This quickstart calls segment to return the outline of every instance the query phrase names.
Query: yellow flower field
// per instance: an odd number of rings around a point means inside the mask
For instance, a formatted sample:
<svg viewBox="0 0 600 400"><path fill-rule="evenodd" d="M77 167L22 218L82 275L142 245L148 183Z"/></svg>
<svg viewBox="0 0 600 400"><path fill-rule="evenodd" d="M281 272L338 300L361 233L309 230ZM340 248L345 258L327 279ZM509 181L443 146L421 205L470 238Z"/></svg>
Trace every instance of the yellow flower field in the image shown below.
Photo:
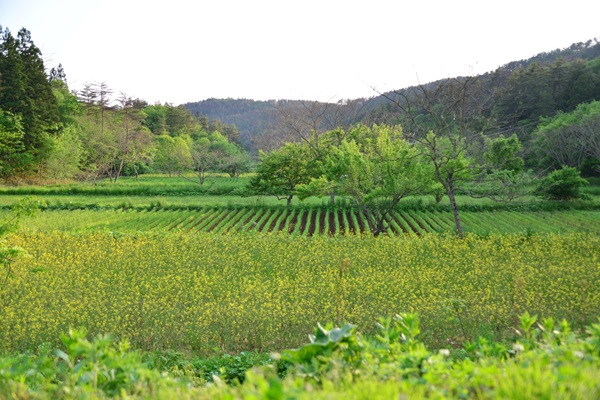
<svg viewBox="0 0 600 400"><path fill-rule="evenodd" d="M425 341L434 346L452 346L480 334L499 339L513 334L518 315L525 311L545 317L566 318L576 327L596 321L600 313L600 237L584 234L524 236L499 235L482 238L468 235L465 239L435 235L419 237L304 237L281 235L145 234L117 236L106 233L71 234L55 232L10 236L10 243L26 248L33 257L15 263L16 274L8 278L0 288L0 350L24 350L46 341L54 341L71 327L86 327L91 334L109 333L130 339L134 346L146 349L172 349L208 353L217 348L229 352L252 349L273 350L302 344L317 322L355 323L368 334L378 317L405 311L415 311L421 315Z"/></svg>

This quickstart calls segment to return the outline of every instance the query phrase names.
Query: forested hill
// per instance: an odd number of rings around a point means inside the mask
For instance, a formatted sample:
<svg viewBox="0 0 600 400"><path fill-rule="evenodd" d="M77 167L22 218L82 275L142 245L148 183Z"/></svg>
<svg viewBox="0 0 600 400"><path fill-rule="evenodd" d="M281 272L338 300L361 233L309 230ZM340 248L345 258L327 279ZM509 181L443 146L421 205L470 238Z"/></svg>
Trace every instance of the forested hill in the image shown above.
<svg viewBox="0 0 600 400"><path fill-rule="evenodd" d="M544 52L527 59L512 61L479 77L490 94L491 100L485 114L498 119L498 129L509 130L513 127L527 126L530 130L534 128L540 117L551 116L558 111L569 111L574 109L579 103L600 100L600 41L595 39L573 44L567 48ZM410 91L410 88L403 88L380 96L375 95L368 99L360 99L334 104L285 100L258 101L247 99L210 99L183 105L194 114L220 120L229 124L235 124L239 129L242 142L247 149L255 149L263 145L259 137L266 135L277 135L277 131L281 131L280 118L283 103L288 108L326 110L328 124L341 122L345 124L358 122L373 123L393 123L398 120L397 115L398 111L389 100L396 92Z"/></svg>
<svg viewBox="0 0 600 400"><path fill-rule="evenodd" d="M600 43L597 42L597 39L593 40L590 39L586 42L581 42L575 43L564 49L557 49L552 51L540 53L528 59L524 60L514 61L503 65L500 69L509 71L513 71L518 68L525 68L534 63L551 63L555 62L559 59L563 59L565 61L572 61L576 59L580 59L589 60L600 56Z"/></svg>
<svg viewBox="0 0 600 400"><path fill-rule="evenodd" d="M485 118L489 124L489 130L510 135L515 132L526 146L531 134L543 118L552 117L559 112L571 112L580 104L600 100L600 41L596 40L583 43L576 43L565 49L541 53L526 60L514 61L499 67L494 71L478 76L479 84L483 92L481 96L486 102L480 106L480 117ZM400 120L398 106L391 101L419 91L414 88L404 88L383 95L370 100L366 107L366 114L362 121L381 123L394 123ZM430 90L434 90L448 79L425 84Z"/></svg>
<svg viewBox="0 0 600 400"><path fill-rule="evenodd" d="M260 101L245 99L218 99L212 98L206 100L183 104L193 114L199 116L206 116L210 119L218 119L228 124L233 124L237 126L240 133L240 139L246 148L252 147L251 143L251 139L260 133L271 129L275 123L277 112L275 105L276 101Z"/></svg>

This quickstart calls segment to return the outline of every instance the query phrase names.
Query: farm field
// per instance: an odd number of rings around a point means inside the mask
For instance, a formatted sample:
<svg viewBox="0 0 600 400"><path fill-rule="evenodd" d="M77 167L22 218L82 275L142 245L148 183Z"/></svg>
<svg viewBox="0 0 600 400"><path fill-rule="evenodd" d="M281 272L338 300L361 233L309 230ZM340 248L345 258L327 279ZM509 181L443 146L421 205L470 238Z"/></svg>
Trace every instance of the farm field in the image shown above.
<svg viewBox="0 0 600 400"><path fill-rule="evenodd" d="M248 350L270 351L300 345L318 322L355 323L363 333L372 333L377 318L405 311L418 313L422 320L424 342L433 348L460 345L481 335L497 341L514 337L513 329L523 311L560 320L567 317L576 330L596 320L600 306L600 237L595 234L500 235L456 237L432 234L402 238L361 236L339 237L247 234L227 235L181 233L121 235L99 232L80 233L52 232L10 236L11 243L26 248L33 257L14 263L15 276L7 280L0 290L3 320L0 326L0 341L3 351L23 351L56 339L71 327L84 327L93 335L109 332L119 338L128 338L134 347L149 350L177 350L206 355L216 347L227 353Z"/></svg>
<svg viewBox="0 0 600 400"><path fill-rule="evenodd" d="M225 233L248 232L267 232L286 233L296 236L335 235L351 235L368 232L367 221L361 213L351 209L297 208L288 209L279 207L211 207L190 210L184 209L175 210L158 208L153 209L47 210L23 221L22 232L74 231L103 230L118 232L163 232L178 231L191 233L200 232ZM500 211L461 212L461 216L466 232L478 234L503 233L558 233L579 232L600 234L600 212L584 210L550 211ZM429 233L452 233L454 228L452 213L441 211L399 210L392 212L387 220L388 226L387 233L391 235L423 235ZM8 213L4 210L0 215Z"/></svg>
<svg viewBox="0 0 600 400"><path fill-rule="evenodd" d="M27 382L48 372L48 357L42 349L74 350L73 362L88 350L90 359L111 363L103 346L110 342L101 335L109 333L114 341L127 340L135 351L154 361L138 362L184 380L164 383L171 386L187 381L178 390L177 398L239 398L253 392L256 384L265 389L274 382L268 369L244 373L252 365L277 363L269 354L303 345L318 323L340 326L350 323L359 327L336 352L363 338L361 374L374 373L347 386L349 392L364 384L366 394L385 387L396 399L403 391L418 398L453 393L462 398L480 390L470 374L461 372L466 360L489 375L489 365L497 365L499 383L508 374L522 375L528 367L546 383L554 367L528 364L528 356L548 360L549 351L589 354L584 368L578 359L573 364L590 383L597 377L598 358L593 346L600 307L600 213L596 200L555 209L535 200L522 206L499 206L486 200L460 199L465 238L455 237L453 217L444 201L437 207L430 198L408 198L387 219L387 233L375 239L368 231L366 218L342 198L334 207L326 199L314 198L285 207L273 197L235 195L239 181L213 177L217 194L185 192L188 182L182 182L179 191L155 195L148 188L168 180L164 177L150 177L145 183L123 178L120 189L107 185L106 190L79 192L59 184L51 194L43 186L32 191L47 204L35 216L23 216L19 230L5 237L8 244L24 248L32 257L16 259L0 290L0 364L11 365L12 381ZM416 313L421 321L419 339L384 351L365 343L379 340L377 320L404 312ZM553 318L557 339L527 333L528 342L515 331L528 315ZM0 198L0 221L10 217L9 206L24 195L11 187ZM229 381L247 378L249 386L203 386L216 374ZM407 388L383 385L391 375L402 381L413 379ZM396 356L415 363L410 374L397 366ZM435 365L442 379L420 369L419 365ZM333 369L332 375L323 375L340 387L336 374L356 371ZM525 347L522 366L511 348ZM600 389L597 385L587 385L582 398ZM37 355L26 358L1 358L14 353ZM290 397L297 386L282 381ZM374 357L384 357L378 367L370 367ZM91 343L71 338L83 334ZM564 365L566 358L557 356L555 362ZM450 358L442 358L440 351L450 351ZM561 389L545 386L546 394ZM315 395L307 385L301 393ZM347 364L337 359L329 367ZM383 379L378 371L390 371Z"/></svg>
<svg viewBox="0 0 600 400"><path fill-rule="evenodd" d="M0 188L0 195L48 195L125 196L129 195L138 196L180 196L203 195L217 195L228 194L234 191L241 191L249 182L251 175L243 175L238 178L231 178L224 174L212 173L207 176L203 185L197 184L195 176L190 174L183 177L175 176L169 177L165 175L140 175L139 178L123 177L117 182L112 182L108 179L101 179L96 182L88 183L81 182L71 183L61 183L40 185L5 186Z"/></svg>

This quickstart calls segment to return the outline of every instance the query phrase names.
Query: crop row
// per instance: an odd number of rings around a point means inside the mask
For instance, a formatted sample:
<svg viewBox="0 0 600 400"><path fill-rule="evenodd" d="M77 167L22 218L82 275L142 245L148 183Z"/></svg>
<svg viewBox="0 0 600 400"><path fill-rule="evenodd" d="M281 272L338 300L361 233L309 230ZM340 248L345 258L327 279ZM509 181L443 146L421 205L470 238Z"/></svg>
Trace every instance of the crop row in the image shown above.
<svg viewBox="0 0 600 400"><path fill-rule="evenodd" d="M233 210L224 208L210 208L199 210L48 210L27 221L28 232L57 230L66 231L77 231L93 229L105 229L118 232L147 231L170 231L223 233L240 232L280 232L298 236L335 235L351 235L368 232L368 222L363 214L354 210L298 209L264 209L247 207ZM465 231L479 234L524 232L537 233L585 232L600 233L600 211L569 210L557 212L535 211L496 211L462 212L461 217ZM387 233L391 235L421 235L429 233L453 232L454 220L451 213L436 211L399 210L391 213L386 219Z"/></svg>

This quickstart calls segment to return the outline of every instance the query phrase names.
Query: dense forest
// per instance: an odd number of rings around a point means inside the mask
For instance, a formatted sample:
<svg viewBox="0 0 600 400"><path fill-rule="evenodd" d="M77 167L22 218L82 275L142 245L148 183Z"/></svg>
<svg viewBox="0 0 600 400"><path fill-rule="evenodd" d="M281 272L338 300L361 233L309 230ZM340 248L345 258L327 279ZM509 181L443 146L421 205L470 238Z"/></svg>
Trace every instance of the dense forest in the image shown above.
<svg viewBox="0 0 600 400"><path fill-rule="evenodd" d="M34 43L28 30L22 28L15 37L8 29L3 29L0 44L0 178L7 182L58 180L69 179L92 180L107 178L115 182L123 175L136 175L150 171L181 175L202 184L207 171L221 171L236 176L248 169L250 158L239 144L239 133L236 127L218 120L194 116L185 107L168 104L149 105L146 101L128 96L125 92L115 93L105 82L85 84L80 91L70 91L62 65L46 70L40 49ZM190 171L196 175L190 178Z"/></svg>

